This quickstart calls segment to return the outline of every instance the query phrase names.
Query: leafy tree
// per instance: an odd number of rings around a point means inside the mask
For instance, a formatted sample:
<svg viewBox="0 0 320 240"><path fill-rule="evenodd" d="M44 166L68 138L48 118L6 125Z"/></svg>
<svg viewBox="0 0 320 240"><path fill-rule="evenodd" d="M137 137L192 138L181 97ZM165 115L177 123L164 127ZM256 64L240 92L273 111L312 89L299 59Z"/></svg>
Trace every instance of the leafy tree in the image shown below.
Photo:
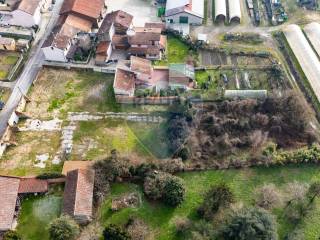
<svg viewBox="0 0 320 240"><path fill-rule="evenodd" d="M277 233L275 221L274 217L269 213L263 209L253 208L250 209L246 209L241 211L235 215L227 226L223 229L222 233L223 239L234 240L277 240Z"/></svg>
<svg viewBox="0 0 320 240"><path fill-rule="evenodd" d="M113 224L111 224L105 228L103 232L103 234L104 240L130 240L130 237L128 233L118 226Z"/></svg>
<svg viewBox="0 0 320 240"><path fill-rule="evenodd" d="M198 213L202 218L203 216L206 220L210 220L220 209L221 208L227 207L232 203L234 202L234 198L235 198L233 193L231 190L226 184L222 183L223 184L216 185L211 188L206 194L203 202L198 209Z"/></svg>
<svg viewBox="0 0 320 240"><path fill-rule="evenodd" d="M76 239L79 233L79 227L75 221L68 216L61 216L61 217L54 220L50 223L49 227L49 231L50 239L55 240L71 240Z"/></svg>
<svg viewBox="0 0 320 240"><path fill-rule="evenodd" d="M5 234L4 233L3 240L22 240L22 239L18 233L15 231L11 230L9 232L8 230Z"/></svg>
<svg viewBox="0 0 320 240"><path fill-rule="evenodd" d="M144 186L144 191L146 195L150 198L154 200L161 200L165 203L171 206L176 206L180 204L184 200L185 190L180 178L179 178L167 173L157 171L151 174L145 179Z"/></svg>

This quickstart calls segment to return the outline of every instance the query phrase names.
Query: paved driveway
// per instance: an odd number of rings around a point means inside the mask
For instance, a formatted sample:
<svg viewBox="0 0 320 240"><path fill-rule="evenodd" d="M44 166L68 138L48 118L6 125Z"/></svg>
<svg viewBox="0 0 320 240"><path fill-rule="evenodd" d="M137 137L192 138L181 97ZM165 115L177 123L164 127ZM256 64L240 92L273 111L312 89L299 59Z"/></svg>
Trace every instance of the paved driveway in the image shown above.
<svg viewBox="0 0 320 240"><path fill-rule="evenodd" d="M159 22L160 20L157 16L157 8L154 4L154 0L106 0L106 3L108 8L108 12L119 10L122 10L127 12L134 16L133 22L134 26L142 27L147 22Z"/></svg>

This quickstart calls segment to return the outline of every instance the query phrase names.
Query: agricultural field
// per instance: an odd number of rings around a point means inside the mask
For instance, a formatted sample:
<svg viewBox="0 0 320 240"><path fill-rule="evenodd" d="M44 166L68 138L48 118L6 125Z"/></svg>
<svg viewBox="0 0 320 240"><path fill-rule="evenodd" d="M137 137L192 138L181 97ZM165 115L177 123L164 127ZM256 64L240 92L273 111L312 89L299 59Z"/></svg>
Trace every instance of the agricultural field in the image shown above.
<svg viewBox="0 0 320 240"><path fill-rule="evenodd" d="M226 183L232 190L235 194L238 206L250 206L254 205L255 190L267 183L272 183L284 191L288 183L297 181L299 183L309 183L313 181L320 180L319 167L311 165L310 166L296 166L264 168L258 168L239 170L211 171L188 173L179 174L186 188L186 197L182 205L174 209L166 206L160 203L149 201L143 195L142 189L139 185L123 183L119 184L114 184L111 189L111 194L106 200L99 211L101 214L98 220L104 226L111 223L121 225L125 225L130 218L137 218L142 220L147 224L153 238L150 239L184 239L184 237L176 234L175 221L180 218L185 217L191 220L196 224L200 220L197 216L196 209L203 200L204 193L212 186L219 183ZM320 234L320 220L316 217L320 211L320 201L317 200L315 210L309 214L306 218L298 227L302 229L306 240L312 240L317 238ZM116 197L133 192L138 193L141 197L141 204L135 208L128 208L115 212L111 212L111 201ZM273 210L279 225L278 229L279 239L283 239L285 235L293 230L293 225L284 220L282 208Z"/></svg>
<svg viewBox="0 0 320 240"><path fill-rule="evenodd" d="M5 80L13 66L15 65L18 60L19 56L19 53L15 52L11 52L5 51L6 52L0 51L0 80Z"/></svg>

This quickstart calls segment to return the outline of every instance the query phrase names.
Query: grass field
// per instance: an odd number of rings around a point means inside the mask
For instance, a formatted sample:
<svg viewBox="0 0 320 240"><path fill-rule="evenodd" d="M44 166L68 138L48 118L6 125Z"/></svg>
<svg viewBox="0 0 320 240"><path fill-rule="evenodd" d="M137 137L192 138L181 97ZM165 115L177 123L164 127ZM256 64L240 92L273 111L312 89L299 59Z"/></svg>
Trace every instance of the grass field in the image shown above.
<svg viewBox="0 0 320 240"><path fill-rule="evenodd" d="M173 63L182 63L186 62L187 58L190 56L194 55L193 53L189 51L189 47L177 38L170 36L168 36L167 48L166 53L166 59L161 61L155 61L154 64L157 65L161 66L166 65Z"/></svg>
<svg viewBox="0 0 320 240"><path fill-rule="evenodd" d="M74 136L74 150L71 159L78 160L90 160L99 159L102 157L109 155L111 150L116 149L120 155L130 158L133 162L142 162L168 156L168 152L163 129L162 125L157 124L128 122L123 120L113 120L107 119L107 120L84 122L80 122Z"/></svg>
<svg viewBox="0 0 320 240"><path fill-rule="evenodd" d="M174 220L178 217L187 217L193 220L197 221L196 210L197 206L202 202L203 194L213 185L222 182L226 182L231 188L236 196L236 200L246 206L253 205L255 189L261 186L265 183L273 183L281 189L285 188L286 184L295 181L309 183L316 180L320 180L320 168L317 166L309 165L307 166L297 166L266 168L259 168L239 170L213 171L186 173L180 174L186 186L186 199L181 206L175 209L169 208L161 204L147 201L143 196L141 187L134 184L114 184L112 187L112 193L102 206L100 220L104 226L110 223L121 224L125 224L130 216L141 218L149 225L157 239L163 240L176 239L181 239L175 235ZM138 208L124 209L112 214L110 207L112 198L128 192L138 192L142 197L142 204ZM303 222L299 227L303 229L306 240L313 240L319 237L320 233L320 222L319 218L320 210L320 200L317 200L317 206L315 210L307 216ZM282 217L282 211L278 209L273 212L276 214L279 225L278 229L279 239L283 239L284 235L292 230L293 226L287 222Z"/></svg>
<svg viewBox="0 0 320 240"><path fill-rule="evenodd" d="M23 240L49 240L48 229L48 224L53 220L59 216L61 211L62 197L62 191L63 190L59 189L54 191L55 192L45 196L33 196L23 200L19 217L17 231L22 237Z"/></svg>
<svg viewBox="0 0 320 240"><path fill-rule="evenodd" d="M0 80L4 80L7 76L9 74L10 70L16 63L19 57L19 54L16 52L0 51Z"/></svg>
<svg viewBox="0 0 320 240"><path fill-rule="evenodd" d="M39 174L43 172L52 171L59 171L61 167L60 165L52 165L51 161L58 150L60 145L60 132L19 132L15 134L15 141L18 146L13 146L8 148L4 154L0 161L0 174L5 174L21 176L30 175L35 175ZM49 158L46 164L46 168L39 168L34 166L36 160L36 156L43 154L49 154Z"/></svg>

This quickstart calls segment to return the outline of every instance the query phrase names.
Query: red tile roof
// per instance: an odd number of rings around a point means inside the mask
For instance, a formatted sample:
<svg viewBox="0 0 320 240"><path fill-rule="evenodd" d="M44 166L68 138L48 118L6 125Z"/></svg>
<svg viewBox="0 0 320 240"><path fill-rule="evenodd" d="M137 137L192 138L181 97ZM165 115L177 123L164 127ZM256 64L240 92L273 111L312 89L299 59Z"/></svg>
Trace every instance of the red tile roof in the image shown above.
<svg viewBox="0 0 320 240"><path fill-rule="evenodd" d="M94 178L94 171L91 169L79 169L68 172L64 191L63 206L63 213L71 216L76 218L81 218L83 217L88 219L92 217L93 198Z"/></svg>
<svg viewBox="0 0 320 240"><path fill-rule="evenodd" d="M60 14L66 14L71 13L71 12L80 14L94 19L98 19L104 7L104 1L102 0L89 0L91 1L85 0L65 0L63 4L61 9Z"/></svg>
<svg viewBox="0 0 320 240"><path fill-rule="evenodd" d="M4 177L0 176L0 201L1 205L0 212L0 231L4 231L12 229L12 225L14 217L17 198L18 196L18 190L20 181L18 178L10 177Z"/></svg>
<svg viewBox="0 0 320 240"><path fill-rule="evenodd" d="M48 183L46 180L42 180L34 178L21 178L18 192L19 194L28 193L46 193L48 190Z"/></svg>
<svg viewBox="0 0 320 240"><path fill-rule="evenodd" d="M40 0L22 0L18 6L18 10L20 10L25 12L31 15L34 15L37 8L39 6Z"/></svg>
<svg viewBox="0 0 320 240"><path fill-rule="evenodd" d="M133 92L135 88L135 74L130 71L125 70L118 68L116 71L116 73L114 83L114 88L119 89L126 92Z"/></svg>
<svg viewBox="0 0 320 240"><path fill-rule="evenodd" d="M133 56L131 56L131 64L130 69L135 72L138 72L144 74L151 75L153 70L151 61L146 59L141 58Z"/></svg>

